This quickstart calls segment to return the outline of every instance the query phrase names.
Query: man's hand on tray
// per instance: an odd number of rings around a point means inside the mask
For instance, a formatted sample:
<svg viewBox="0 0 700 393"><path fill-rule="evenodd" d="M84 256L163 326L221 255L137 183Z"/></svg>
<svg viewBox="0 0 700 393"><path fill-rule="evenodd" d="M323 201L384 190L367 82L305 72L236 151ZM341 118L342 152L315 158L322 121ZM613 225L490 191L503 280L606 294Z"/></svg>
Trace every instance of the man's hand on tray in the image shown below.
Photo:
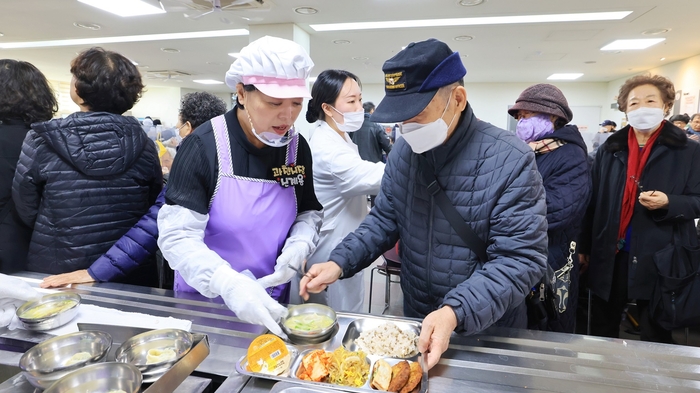
<svg viewBox="0 0 700 393"><path fill-rule="evenodd" d="M308 300L309 296L309 293L319 293L327 288L326 287L339 279L341 275L342 271L339 265L332 261L313 265L302 278L300 282L300 290L299 294L304 300Z"/></svg>
<svg viewBox="0 0 700 393"><path fill-rule="evenodd" d="M457 326L457 319L455 314L450 306L445 306L427 315L423 321L418 343L418 348L419 352L427 354L427 368L430 369L437 364L441 356L448 348L451 335Z"/></svg>

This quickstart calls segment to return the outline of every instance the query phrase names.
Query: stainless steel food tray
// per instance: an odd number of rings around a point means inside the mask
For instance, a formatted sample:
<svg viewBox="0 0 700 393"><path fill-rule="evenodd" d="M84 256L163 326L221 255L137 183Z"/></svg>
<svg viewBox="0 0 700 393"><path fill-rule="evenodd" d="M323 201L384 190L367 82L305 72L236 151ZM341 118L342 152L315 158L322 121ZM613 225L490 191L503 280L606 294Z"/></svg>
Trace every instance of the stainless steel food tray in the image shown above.
<svg viewBox="0 0 700 393"><path fill-rule="evenodd" d="M270 393L338 393L334 390L317 387L301 385L296 383L286 382L279 382L274 385L270 391Z"/></svg>
<svg viewBox="0 0 700 393"><path fill-rule="evenodd" d="M371 380L375 362L380 359L384 359L392 366L402 360L414 361L419 362L423 371L420 393L428 392L428 372L421 356L417 353L407 358L395 358L383 356L368 355L370 370L366 383L361 387L350 387L318 382L307 381L297 378L296 374L304 355L316 349L331 351L341 345L345 346L349 350L356 350L354 341L362 331L374 328L384 323L392 322L404 330L409 329L419 335L420 329L420 321L390 317L370 316L351 314L338 313L339 329L338 333L327 342L309 345L298 345L287 343L288 347L296 349L297 355L293 356L290 371L280 376L274 376L248 371L246 355L242 357L236 364L236 369L238 373L258 378L287 382L310 389L318 389L309 391L318 391L323 392L327 390L353 392L379 392L369 386Z"/></svg>

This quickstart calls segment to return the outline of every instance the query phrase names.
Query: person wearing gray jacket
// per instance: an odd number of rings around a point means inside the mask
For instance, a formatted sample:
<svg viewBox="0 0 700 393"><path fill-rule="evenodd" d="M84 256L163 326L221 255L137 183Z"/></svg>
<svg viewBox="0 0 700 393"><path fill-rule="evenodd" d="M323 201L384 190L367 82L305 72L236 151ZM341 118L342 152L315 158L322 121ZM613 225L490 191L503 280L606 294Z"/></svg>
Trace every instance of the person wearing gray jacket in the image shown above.
<svg viewBox="0 0 700 393"><path fill-rule="evenodd" d="M545 193L532 150L513 134L477 119L469 105L463 79L466 72L459 55L442 42L431 39L423 42L412 43L384 64L386 95L373 114L372 121L384 123L400 122L402 138L397 141L389 158L375 207L355 232L349 234L331 253L330 261L312 266L300 283L300 296L319 292L339 278L346 278L371 265L376 258L399 241L405 316L423 318L418 350L427 354L428 367L434 367L448 347L451 333L474 334L492 325L525 328L527 323L525 298L531 289L544 275L547 262L547 230ZM487 246L487 257L484 261L460 237L450 224L430 193L420 171L421 167L434 172L439 184L463 220ZM420 154L429 165L419 165Z"/></svg>

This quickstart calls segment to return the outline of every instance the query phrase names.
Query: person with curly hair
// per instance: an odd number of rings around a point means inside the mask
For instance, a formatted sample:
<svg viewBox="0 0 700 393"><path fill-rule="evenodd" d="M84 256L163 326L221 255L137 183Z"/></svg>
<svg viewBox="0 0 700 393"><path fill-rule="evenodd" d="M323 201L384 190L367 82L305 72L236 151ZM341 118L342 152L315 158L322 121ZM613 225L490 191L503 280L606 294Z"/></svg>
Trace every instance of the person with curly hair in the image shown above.
<svg viewBox="0 0 700 393"><path fill-rule="evenodd" d="M178 119L176 126L179 132L180 137L183 139L192 133L197 127L213 118L226 112L226 105L222 99L208 92L196 92L186 94L182 99Z"/></svg>
<svg viewBox="0 0 700 393"><path fill-rule="evenodd" d="M696 170L700 165L700 143L690 142L685 132L664 119L674 104L675 90L672 82L663 76L639 75L627 80L619 90L618 104L621 111L626 113L628 125L615 133L599 149L592 168L593 193L585 216L579 244L581 271L587 271L589 288L592 292L591 333L598 336L618 337L622 313L629 299L636 299L642 340L667 343L672 343L671 332L660 325L650 310L650 299L658 277L655 253L674 243L674 238L682 239L684 247L697 247L698 241L693 220L700 216L700 173Z"/></svg>
<svg viewBox="0 0 700 393"><path fill-rule="evenodd" d="M12 183L23 141L31 128L31 123L50 120L58 108L56 97L45 76L33 65L27 62L7 59L1 59L0 64L0 133L0 272L7 273L24 270L32 229L23 223L18 214L11 196Z"/></svg>
<svg viewBox="0 0 700 393"><path fill-rule="evenodd" d="M74 277L73 283L99 279L93 265L114 243L130 230L155 201L162 187L161 170L154 144L148 139L136 118L122 115L138 101L144 87L139 71L127 58L117 53L98 48L91 48L81 53L72 61L70 70L72 75L70 97L81 109L65 118L34 123L24 140L12 187L12 195L20 217L24 223L33 229L27 260L27 270L51 274L71 273ZM141 277L135 271L133 277Z"/></svg>

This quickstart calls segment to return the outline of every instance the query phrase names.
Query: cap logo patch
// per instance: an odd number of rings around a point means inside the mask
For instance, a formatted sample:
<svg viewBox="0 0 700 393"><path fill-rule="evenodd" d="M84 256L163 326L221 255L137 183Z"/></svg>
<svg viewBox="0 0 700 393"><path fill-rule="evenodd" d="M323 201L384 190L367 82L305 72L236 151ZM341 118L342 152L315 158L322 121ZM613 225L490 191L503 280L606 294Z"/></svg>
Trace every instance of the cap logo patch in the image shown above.
<svg viewBox="0 0 700 393"><path fill-rule="evenodd" d="M397 72L385 74L385 89L388 90L406 89L406 80L405 76L404 71L399 71L401 72Z"/></svg>

